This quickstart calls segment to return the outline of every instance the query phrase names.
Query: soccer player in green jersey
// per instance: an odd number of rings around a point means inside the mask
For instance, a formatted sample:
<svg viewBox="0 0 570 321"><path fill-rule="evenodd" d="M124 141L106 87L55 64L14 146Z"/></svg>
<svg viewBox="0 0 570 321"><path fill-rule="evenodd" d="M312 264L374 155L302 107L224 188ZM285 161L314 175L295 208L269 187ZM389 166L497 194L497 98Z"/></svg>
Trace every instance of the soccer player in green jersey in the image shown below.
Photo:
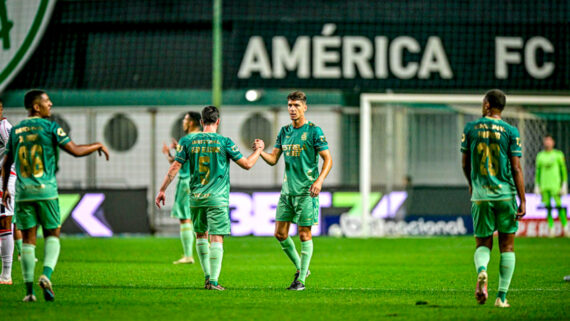
<svg viewBox="0 0 570 321"><path fill-rule="evenodd" d="M482 111L483 117L466 125L461 139L462 163L463 172L468 181L472 204L472 214L476 244L476 250L474 256L475 266L478 274L475 295L478 302L483 305L488 298L487 287L488 279L487 268L493 243L493 237L494 231L498 230L499 234L500 262L499 267L499 287L495 306L502 307L509 307L506 296L512 277L515 266L514 239L518 226L517 220L524 216L526 203L523 174L520 163L520 157L522 157L520 137L517 129L501 119L501 115L506 103L505 93L495 89L487 92L483 100ZM516 193L520 199L520 203L517 208Z"/></svg>
<svg viewBox="0 0 570 321"><path fill-rule="evenodd" d="M171 216L180 220L180 236L184 254L182 258L172 263L177 264L194 264L193 251L194 239L195 237L190 212L190 179L189 164L187 161L181 168L179 172L179 177L176 189L175 201L171 212ZM186 114L183 120L183 129L187 136L192 135L201 131L200 122L201 117L199 113L190 111ZM163 152L171 165L175 160L175 156L171 155L168 147L165 143L163 146ZM177 142L174 141L174 146L177 150L180 148Z"/></svg>
<svg viewBox="0 0 570 321"><path fill-rule="evenodd" d="M190 176L190 196L191 216L197 237L196 248L205 277L205 288L212 290L224 290L219 281L223 255L223 237L230 234L229 199L230 186L229 173L230 159L244 169L248 170L253 167L259 157L261 150L257 148L249 157L244 158L238 148L232 140L216 133L220 121L218 108L212 106L208 106L203 109L201 121L203 132L184 137L180 140L177 154L163 182L155 201L158 207L165 204L165 191L183 165L189 162ZM207 241L210 234L211 244Z"/></svg>
<svg viewBox="0 0 570 321"><path fill-rule="evenodd" d="M313 251L313 245L311 227L318 223L318 197L325 179L332 167L332 159L325 136L321 128L306 119L304 114L307 110L307 98L303 92L297 91L288 94L288 110L292 123L281 128L271 154L262 152L261 156L265 162L272 166L276 164L283 153L286 164L281 194L277 208L276 217L275 236L280 243L283 250L296 267L295 277L288 290L304 290L306 277L310 274L309 266ZM289 236L289 231L291 223L297 224L301 243L301 258L296 250L294 242ZM323 165L320 174L318 169L319 155L323 160ZM258 145L263 143L258 141Z"/></svg>
<svg viewBox="0 0 570 321"><path fill-rule="evenodd" d="M565 158L562 151L554 149L555 141L551 135L546 135L543 140L544 150L538 153L536 159L535 194L542 196L542 201L547 210L547 217L551 237L555 237L554 224L552 213L551 199L554 198L555 203L564 232L564 236L570 236L570 230L567 224L566 209L562 207L561 200L561 196L567 194L567 172Z"/></svg>
<svg viewBox="0 0 570 321"><path fill-rule="evenodd" d="M14 162L17 176L15 202L15 215L18 228L22 231L23 241L21 262L23 277L26 289L25 301L29 302L36 301L33 288L37 226L42 225L45 238L45 250L43 272L39 279L39 285L43 290L45 300L54 301L54 293L52 288L51 277L56 265L60 250L60 243L59 239L61 223L60 218L56 175L59 152L58 147L76 157L86 156L96 151L104 154L107 160L109 156L106 147L100 143L96 143L85 145L76 145L58 124L48 119L51 114L52 103L46 92L39 90L32 90L26 93L24 101L29 117L13 127L10 136L2 169L3 173L9 173L11 166ZM9 175L3 175L3 187L4 193L2 199L4 207L9 203L11 196L7 188Z"/></svg>

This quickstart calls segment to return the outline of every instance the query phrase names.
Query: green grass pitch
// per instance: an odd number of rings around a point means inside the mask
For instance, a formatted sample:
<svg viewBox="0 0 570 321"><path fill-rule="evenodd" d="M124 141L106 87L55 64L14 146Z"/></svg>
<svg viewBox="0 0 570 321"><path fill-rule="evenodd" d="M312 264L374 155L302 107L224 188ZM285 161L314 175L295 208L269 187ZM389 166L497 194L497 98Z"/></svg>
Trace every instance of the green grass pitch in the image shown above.
<svg viewBox="0 0 570 321"><path fill-rule="evenodd" d="M412 320L416 319L459 320L477 320L494 319L507 320L568 319L570 314L570 284L563 281L563 275L570 275L570 239L516 239L517 265L509 294L510 310L493 307L498 281L498 253L495 247L489 267L489 300L485 306L479 306L474 299L475 271L473 260L474 241L472 237L415 238L389 239L355 239L315 238L315 248L306 292L293 292L285 290L292 280L294 268L273 238L226 238L223 267L220 282L228 289L224 292L203 290L203 276L199 263L192 265L173 265L172 261L179 258L181 251L179 240L174 238L114 238L110 239L64 238L59 262L52 278L57 300L52 303L44 302L40 288L36 286L37 303L22 303L24 293L19 263L15 264L13 273L14 285L0 287L0 311L3 320L284 320ZM36 252L41 261L44 246L40 241ZM36 280L42 265L36 264Z"/></svg>

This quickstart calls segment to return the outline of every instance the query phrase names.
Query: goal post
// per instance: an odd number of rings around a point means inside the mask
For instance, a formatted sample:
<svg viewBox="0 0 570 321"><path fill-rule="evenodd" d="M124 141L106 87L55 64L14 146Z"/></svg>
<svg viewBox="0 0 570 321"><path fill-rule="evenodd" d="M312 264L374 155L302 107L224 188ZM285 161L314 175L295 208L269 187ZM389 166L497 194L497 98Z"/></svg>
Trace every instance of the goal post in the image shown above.
<svg viewBox="0 0 570 321"><path fill-rule="evenodd" d="M433 133L434 137L446 135L448 144L459 143L460 135L466 122L480 117L484 94L426 94L364 93L360 95L359 179L360 205L362 212L362 237L370 236L371 212L371 194L373 185L381 185L385 187L385 196L390 210L390 197L397 173L405 173L402 169L409 165L410 160L402 158L410 157L411 147L407 145L395 146L394 140L407 143L416 139L417 133L407 126L412 126L419 121L423 124L433 121L428 117L441 113L448 120L455 119L449 127L453 129L443 134ZM570 96L512 95L507 95L507 108L503 114L507 121L515 122L521 133L521 141L525 141L526 134L533 140L532 153L541 148L539 141L548 128L541 119L558 115L570 121ZM449 165L444 164L440 166L459 166L457 160L460 156L457 148L455 158L449 161ZM373 150L381 145L382 151L376 150L376 155L382 155L383 160L373 159ZM387 177L378 177L378 167L382 167L382 171ZM374 139L383 139L383 144L375 144ZM456 177L452 184L459 184L459 178ZM420 161L414 168L425 166ZM432 132L424 130L424 134L431 136ZM373 116L381 113L381 118ZM447 168L455 172L456 168ZM523 153L527 152L523 145ZM406 151L398 150L406 147ZM417 117L412 121L411 116ZM400 127L406 127L403 131ZM403 138L398 136L407 135Z"/></svg>

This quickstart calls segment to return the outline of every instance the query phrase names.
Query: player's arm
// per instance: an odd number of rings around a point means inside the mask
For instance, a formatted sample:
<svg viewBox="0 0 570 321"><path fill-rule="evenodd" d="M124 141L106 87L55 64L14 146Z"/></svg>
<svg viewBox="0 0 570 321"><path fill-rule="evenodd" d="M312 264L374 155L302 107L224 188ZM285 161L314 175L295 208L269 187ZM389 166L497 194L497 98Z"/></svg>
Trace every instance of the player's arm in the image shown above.
<svg viewBox="0 0 570 321"><path fill-rule="evenodd" d="M173 157L170 153L170 148L164 143L163 142L162 152L165 156L170 164L171 164L175 161L174 156Z"/></svg>
<svg viewBox="0 0 570 321"><path fill-rule="evenodd" d="M2 190L4 191L2 197L2 204L7 207L11 197L11 196L9 192L8 185L9 180L10 176L11 167L13 163L13 158L11 153L7 153L4 158L4 159L1 171L2 181Z"/></svg>
<svg viewBox="0 0 570 321"><path fill-rule="evenodd" d="M320 175L315 181L310 188L311 197L317 197L321 191L324 180L327 176L332 168L333 163L332 158L329 149L323 150L319 152L319 156L323 159L323 164Z"/></svg>
<svg viewBox="0 0 570 321"><path fill-rule="evenodd" d="M262 152L262 148L260 147L256 148L252 154L246 158L244 157L241 158L234 162L237 164L237 165L246 170L250 169L254 166Z"/></svg>
<svg viewBox="0 0 570 321"><path fill-rule="evenodd" d="M516 215L517 219L521 219L525 215L526 207L525 188L524 184L524 180L522 168L520 162L520 156L510 156L510 160L515 186L517 190L517 194L520 200L520 204Z"/></svg>
<svg viewBox="0 0 570 321"><path fill-rule="evenodd" d="M260 155L265 162L270 165L273 166L277 163L282 153L282 151L280 148L276 148L274 147L271 153L267 153L263 151L261 153L261 155Z"/></svg>
<svg viewBox="0 0 570 321"><path fill-rule="evenodd" d="M462 168L464 175L467 180L469 188L469 192L471 195L472 191L471 170L471 158L469 153L467 152L463 152L462 155Z"/></svg>
<svg viewBox="0 0 570 321"><path fill-rule="evenodd" d="M535 163L535 180L534 193L536 194L540 194L540 188L539 184L541 175L541 171L540 158L538 154Z"/></svg>
<svg viewBox="0 0 570 321"><path fill-rule="evenodd" d="M109 154L107 148L103 144L98 142L90 144L76 145L73 141L69 141L69 142L62 146L62 147L66 152L75 157L81 157L89 155L96 151L100 154L98 155L104 154L107 161L109 160Z"/></svg>
<svg viewBox="0 0 570 321"><path fill-rule="evenodd" d="M561 195L565 195L569 192L567 191L568 187L568 177L566 163L564 155L561 151L560 153L559 162L560 162L561 178L562 183L561 190Z"/></svg>
<svg viewBox="0 0 570 321"><path fill-rule="evenodd" d="M158 194L155 200L155 204L156 204L159 209L161 205L165 205L165 194L166 190L170 184L174 179L179 171L182 165L181 163L175 160L170 167L165 177L161 186Z"/></svg>

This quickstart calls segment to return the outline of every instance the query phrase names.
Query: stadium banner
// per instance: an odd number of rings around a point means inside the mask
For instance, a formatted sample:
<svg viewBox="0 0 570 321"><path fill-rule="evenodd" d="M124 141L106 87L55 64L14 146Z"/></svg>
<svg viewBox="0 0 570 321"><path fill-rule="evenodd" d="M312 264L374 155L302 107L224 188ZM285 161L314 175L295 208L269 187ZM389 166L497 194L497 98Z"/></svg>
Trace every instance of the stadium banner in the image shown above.
<svg viewBox="0 0 570 321"><path fill-rule="evenodd" d="M0 93L18 73L27 61L34 51L43 35L50 20L51 16L56 0L4 0L0 2Z"/></svg>
<svg viewBox="0 0 570 321"><path fill-rule="evenodd" d="M382 23L359 25L323 21L323 23L281 24L259 22L252 26L241 26L236 31L235 43L232 52L237 54L227 56L229 60L224 78L228 88L287 88L291 87L312 88L328 88L333 82L335 88L374 90L387 88L426 89L486 88L491 87L525 89L561 89L568 84L568 69L566 65L568 56L567 35L557 31L559 26L555 24L528 24L523 26L463 24L452 25L442 24L405 24L387 25ZM466 43L465 34L475 35Z"/></svg>
<svg viewBox="0 0 570 321"><path fill-rule="evenodd" d="M353 237L361 237L363 228L367 228L371 237L399 236L430 236L443 235L456 236L473 234L473 222L470 214L471 204L466 188L460 187L435 187L417 186L404 191L394 191L387 194L379 192L371 192L371 216L368 227L362 225L360 193L354 189L322 191L319 197L319 224L312 228L313 235L323 235ZM279 190L257 189L232 189L230 196L230 215L232 223L232 236L254 235L259 236L272 236L274 232L275 214L280 194ZM532 232L538 222L545 221L546 211L540 200L540 196L528 193L526 197L527 201L527 216L519 223L520 229L519 236L545 236L544 232ZM562 204L570 204L570 196L564 196ZM294 224L291 229L291 234L295 235L297 231ZM558 216L556 210L553 215Z"/></svg>
<svg viewBox="0 0 570 321"><path fill-rule="evenodd" d="M147 189L84 189L79 190L59 189L60 212L62 224L62 233L69 234L84 234L94 237L110 237L119 234L150 234L151 230L149 222L147 196Z"/></svg>

